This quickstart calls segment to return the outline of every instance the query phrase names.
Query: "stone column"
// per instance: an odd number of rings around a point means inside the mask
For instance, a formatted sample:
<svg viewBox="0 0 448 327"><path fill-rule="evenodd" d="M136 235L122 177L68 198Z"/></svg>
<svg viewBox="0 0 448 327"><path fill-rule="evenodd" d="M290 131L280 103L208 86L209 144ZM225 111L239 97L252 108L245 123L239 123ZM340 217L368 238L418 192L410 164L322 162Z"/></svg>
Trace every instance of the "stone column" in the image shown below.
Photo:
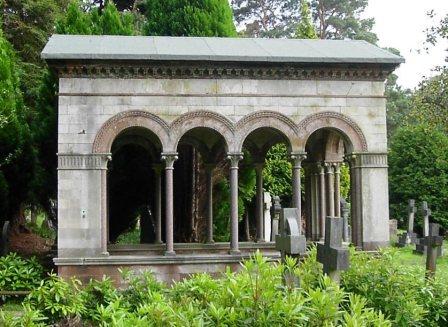
<svg viewBox="0 0 448 327"><path fill-rule="evenodd" d="M320 229L319 225L320 220L319 205L319 174L315 171L316 167L315 166L311 176L312 180L312 239L315 240L319 240L320 234Z"/></svg>
<svg viewBox="0 0 448 327"><path fill-rule="evenodd" d="M318 166L319 182L319 238L322 240L324 237L325 233L325 229L326 207L325 185L325 168L323 164L319 164Z"/></svg>
<svg viewBox="0 0 448 327"><path fill-rule="evenodd" d="M159 244L163 243L162 240L162 191L161 178L162 164L154 164L153 169L155 173L155 177L156 181L155 186L155 244Z"/></svg>
<svg viewBox="0 0 448 327"><path fill-rule="evenodd" d="M293 181L292 190L293 191L292 206L298 209L299 215L299 219L298 224L302 227L302 223L301 219L302 215L301 204L301 164L304 159L306 159L306 153L291 153L292 167L292 177Z"/></svg>
<svg viewBox="0 0 448 327"><path fill-rule="evenodd" d="M341 217L341 206L340 201L341 203L340 184L340 170L341 164L339 163L335 163L334 166L335 189L334 197L335 207L335 216L337 217Z"/></svg>
<svg viewBox="0 0 448 327"><path fill-rule="evenodd" d="M263 179L263 169L264 163L255 163L256 179L256 218L257 238L257 242L260 242L264 241L264 202Z"/></svg>
<svg viewBox="0 0 448 327"><path fill-rule="evenodd" d="M178 159L178 153L162 153L162 160L164 160L166 165L165 168L165 174L166 190L165 188L166 196L166 209L165 207L166 212L165 216L166 222L165 221L166 240L166 247L165 256L174 256L175 254L174 248L173 231L174 227L173 226L173 179L174 161Z"/></svg>
<svg viewBox="0 0 448 327"><path fill-rule="evenodd" d="M230 161L230 174L231 204L230 202L231 210L231 218L231 229L230 254L239 254L238 233L238 165L239 161L243 159L243 153L229 153L228 158Z"/></svg>
<svg viewBox="0 0 448 327"><path fill-rule="evenodd" d="M214 164L205 164L206 178L207 205L207 243L214 243L213 234L213 179L212 181L213 174L213 170L215 166Z"/></svg>
<svg viewBox="0 0 448 327"><path fill-rule="evenodd" d="M327 188L326 188L327 210L327 216L334 217L335 211L335 205L334 200L335 196L334 187L334 171L333 164L331 163L325 163L326 173L326 184Z"/></svg>

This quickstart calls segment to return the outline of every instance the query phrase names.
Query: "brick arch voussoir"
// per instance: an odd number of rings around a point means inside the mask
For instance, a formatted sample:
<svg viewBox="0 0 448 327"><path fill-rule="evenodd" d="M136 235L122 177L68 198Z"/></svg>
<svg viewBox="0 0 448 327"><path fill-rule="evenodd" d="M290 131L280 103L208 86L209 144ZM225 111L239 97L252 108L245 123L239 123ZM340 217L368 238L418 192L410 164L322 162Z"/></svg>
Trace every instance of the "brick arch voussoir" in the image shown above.
<svg viewBox="0 0 448 327"><path fill-rule="evenodd" d="M195 128L199 128L200 127L212 129L221 135L224 140L226 148L229 152L233 148L235 129L234 124L227 118L215 112L202 110L187 113L177 118L171 123L170 128L172 135L172 143L171 145L172 151L176 151L178 145L181 138L189 131Z"/></svg>
<svg viewBox="0 0 448 327"><path fill-rule="evenodd" d="M141 127L147 129L157 136L162 146L163 151L169 147L170 141L170 133L168 124L161 118L151 113L144 111L134 110L136 111L128 111L117 114L106 121L102 126L97 133L93 143L92 150L93 153L110 153L113 141L120 133L129 128L136 127Z"/></svg>
<svg viewBox="0 0 448 327"><path fill-rule="evenodd" d="M350 152L367 152L368 150L367 140L362 130L357 123L350 118L342 114L335 112L321 112L315 114L309 115L298 124L298 133L300 140L301 151L304 151L307 142L312 133L320 129L327 128L331 128L337 130L343 134L349 142L351 147Z"/></svg>
<svg viewBox="0 0 448 327"><path fill-rule="evenodd" d="M298 129L295 123L288 117L277 112L269 111L257 111L259 112L252 113L242 118L236 125L236 130L237 140L236 142L238 151L242 151L244 140L254 131L260 128L271 128L283 134L289 142L288 146L290 151L298 151L300 148L300 140L298 136Z"/></svg>

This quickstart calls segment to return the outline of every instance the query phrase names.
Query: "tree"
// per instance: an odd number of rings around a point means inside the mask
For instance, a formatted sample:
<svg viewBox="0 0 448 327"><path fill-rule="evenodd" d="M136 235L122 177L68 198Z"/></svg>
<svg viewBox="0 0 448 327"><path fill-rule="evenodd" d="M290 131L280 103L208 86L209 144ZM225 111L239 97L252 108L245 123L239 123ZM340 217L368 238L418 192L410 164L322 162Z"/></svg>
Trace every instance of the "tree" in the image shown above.
<svg viewBox="0 0 448 327"><path fill-rule="evenodd" d="M33 178L35 171L35 162L36 158L34 149L32 147L32 139L22 94L20 87L20 69L17 58L12 46L5 38L0 29L0 221L15 218L19 215L21 205L28 194L28 189L29 181Z"/></svg>
<svg viewBox="0 0 448 327"><path fill-rule="evenodd" d="M374 44L379 40L376 34L372 32L372 28L375 22L373 18L362 19L361 15L365 10L368 4L368 0L312 0L312 8L314 21L317 25L318 35L320 39L352 39L365 40Z"/></svg>
<svg viewBox="0 0 448 327"><path fill-rule="evenodd" d="M446 230L448 226L448 187L448 136L440 131L426 125L419 125L417 126L407 126L399 129L392 140L389 155L390 198L391 216L397 219L403 223L406 212L406 206L409 199L414 199L418 202L427 201L432 211L432 215L435 221L442 224Z"/></svg>
<svg viewBox="0 0 448 327"><path fill-rule="evenodd" d="M440 20L438 25L432 26L426 30L426 44L429 44L434 46L436 44L442 39L448 40L448 14L447 14ZM434 10L433 10L428 13L428 14L430 18L434 18L436 14ZM446 60L447 62L448 60L448 54ZM448 47L446 50L448 51Z"/></svg>
<svg viewBox="0 0 448 327"><path fill-rule="evenodd" d="M439 129L448 135L448 68L440 68L440 74L422 81L412 97L412 107L408 119L408 124L418 124L423 123L435 129Z"/></svg>
<svg viewBox="0 0 448 327"><path fill-rule="evenodd" d="M301 0L300 2L301 6L300 13L300 22L299 22L295 33L295 37L305 39L317 39L317 35L316 30L311 20L311 15L308 2L307 0Z"/></svg>
<svg viewBox="0 0 448 327"><path fill-rule="evenodd" d="M103 10L96 6L89 11L82 10L81 5L78 1L72 1L68 6L66 15L56 22L56 32L60 34L102 35L131 35L138 34L134 24L134 17L132 13L124 12L119 12L112 2L107 3Z"/></svg>
<svg viewBox="0 0 448 327"><path fill-rule="evenodd" d="M242 33L246 36L255 37L293 37L300 14L299 7L299 1L287 0L232 0L232 6L237 25L243 25L244 29Z"/></svg>
<svg viewBox="0 0 448 327"><path fill-rule="evenodd" d="M143 29L145 35L174 36L236 36L236 31L233 22L233 18L232 11L227 0L146 0L142 5L142 9L147 20Z"/></svg>

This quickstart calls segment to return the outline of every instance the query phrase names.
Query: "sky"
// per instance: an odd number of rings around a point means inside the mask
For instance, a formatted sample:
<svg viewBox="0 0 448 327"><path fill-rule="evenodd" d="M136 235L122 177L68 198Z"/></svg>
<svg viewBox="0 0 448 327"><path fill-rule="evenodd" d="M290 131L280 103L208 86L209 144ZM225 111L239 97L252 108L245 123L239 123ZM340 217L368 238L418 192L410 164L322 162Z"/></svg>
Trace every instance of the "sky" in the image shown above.
<svg viewBox="0 0 448 327"><path fill-rule="evenodd" d="M365 13L366 17L374 17L376 22L373 30L377 35L379 39L379 46L384 47L393 47L399 50L401 54L407 62L403 64L394 72L398 75L398 84L406 88L412 88L417 87L423 76L429 77L435 74L431 71L435 66L448 65L445 61L446 56L448 56L448 41L439 42L436 47L432 47L428 53L423 49L425 38L424 30L440 21L441 18L448 13L448 0L369 0L369 5ZM432 19L425 14L432 9L436 11L437 17Z"/></svg>

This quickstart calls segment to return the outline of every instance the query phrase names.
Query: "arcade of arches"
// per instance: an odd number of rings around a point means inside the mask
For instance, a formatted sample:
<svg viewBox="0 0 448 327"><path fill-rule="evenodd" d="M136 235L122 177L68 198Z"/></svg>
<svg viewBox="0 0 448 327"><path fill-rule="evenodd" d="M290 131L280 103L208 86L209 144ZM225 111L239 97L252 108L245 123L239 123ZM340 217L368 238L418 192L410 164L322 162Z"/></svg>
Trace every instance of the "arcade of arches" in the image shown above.
<svg viewBox="0 0 448 327"><path fill-rule="evenodd" d="M346 131L330 126L321 126L301 140L296 132L297 125L276 113L266 113L253 125L251 117L247 117L247 123L233 127L230 121L226 122L225 118L208 112L195 113L195 117L201 117L209 122L203 126L195 125L190 129L182 131L170 131L176 138L174 151L164 152L162 144L163 133L160 137L141 123L133 124L141 119L159 121L143 113L136 112L131 115L121 117L120 120L129 120L119 132L114 128L113 133L103 130L120 124L115 117L110 118L115 124L105 123L99 134L105 133L108 137L98 138L102 143L111 144L112 159L108 164L107 182L108 186L107 243L115 242L119 234L134 226L138 215L140 227L140 243L165 244L164 255L175 255L175 243L195 242L214 243L214 186L219 179L228 178L230 186L230 253L239 253L239 241L252 241L249 233L242 235L243 226L238 210L238 177L241 167L255 171L256 181L254 204L250 213L253 230L256 242L271 242L271 237L265 236L263 169L266 155L273 145L283 143L288 150L291 163L292 198L289 205L299 208L302 215L301 223L309 240L318 241L323 238L325 227L325 216L341 216L340 205L341 201L340 170L343 163L351 167L352 183L350 197L352 204L352 241L356 245L362 248L360 224L356 211L357 191L354 146L362 145L364 136L356 132L358 128L354 123L334 115L333 119L338 122L335 126L343 127ZM223 130L213 125L223 120L232 132L220 134ZM305 151L292 151L292 144L305 144ZM285 129L270 126L279 124L280 117L288 122ZM229 152L229 145L236 144L236 152ZM103 145L94 142L94 149L104 149ZM103 244L103 252L108 252L107 244ZM192 116L179 118L189 120Z"/></svg>

